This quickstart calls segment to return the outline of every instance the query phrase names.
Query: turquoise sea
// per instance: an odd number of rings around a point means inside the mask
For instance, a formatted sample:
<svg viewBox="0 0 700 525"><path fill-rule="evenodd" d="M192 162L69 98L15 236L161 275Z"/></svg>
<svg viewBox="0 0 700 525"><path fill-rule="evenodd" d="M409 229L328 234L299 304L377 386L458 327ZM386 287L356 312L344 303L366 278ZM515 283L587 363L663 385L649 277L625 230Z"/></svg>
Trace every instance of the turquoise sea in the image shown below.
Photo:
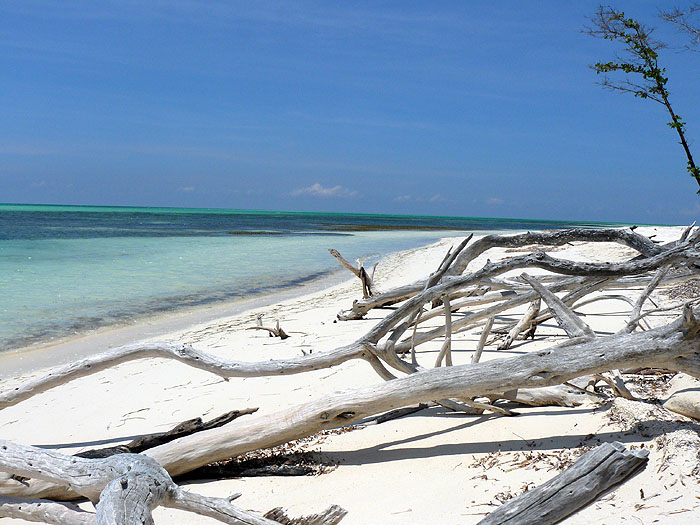
<svg viewBox="0 0 700 525"><path fill-rule="evenodd" d="M217 302L231 301L298 285L341 270L327 250L335 247L348 259L378 260L382 255L431 243L445 236L462 236L471 232L560 228L583 225L579 223L500 219L198 209L62 206L0 204L0 351L49 342L102 327L132 322L148 315Z"/></svg>

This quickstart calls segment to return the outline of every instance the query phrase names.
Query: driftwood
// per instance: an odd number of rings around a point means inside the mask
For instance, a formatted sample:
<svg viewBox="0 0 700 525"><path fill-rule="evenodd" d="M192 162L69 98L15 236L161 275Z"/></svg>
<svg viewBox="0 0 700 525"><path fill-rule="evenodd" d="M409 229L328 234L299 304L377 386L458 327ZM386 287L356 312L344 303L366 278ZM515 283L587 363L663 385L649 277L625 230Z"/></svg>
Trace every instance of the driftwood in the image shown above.
<svg viewBox="0 0 700 525"><path fill-rule="evenodd" d="M334 393L277 413L256 414L147 449L143 454L91 460L80 458L77 464L95 470L89 489L72 479L76 471L36 466L37 451L11 443L6 444L15 454L0 454L0 470L12 476L0 480L0 494L25 499L0 501L0 512L19 512L31 508L57 516L71 514L66 523L79 523L86 518L69 505L28 503L28 498L71 499L82 495L94 499L110 486L103 499L106 506L112 493L118 503L124 500L125 487L147 487L134 492L136 507L146 517L154 505L182 505L183 491L163 476L178 476L208 464L283 443L419 403L435 403L472 414L488 409L509 416L512 412L494 404L503 399L533 405L556 404L574 406L595 393L585 390L586 384L599 378L611 385L618 395L626 395L619 369L659 368L682 371L700 378L700 311L687 304L680 318L664 326L639 332L643 306L656 286L697 274L699 230L667 245L659 245L631 230L571 230L560 232L529 233L515 236L487 236L467 246L468 239L444 258L437 271L423 281L378 296L370 277L362 281L367 297L355 303L349 318L361 317L369 308L386 304L389 296L403 303L377 323L366 334L346 346L294 358L256 362L228 361L182 344L157 342L126 346L61 367L0 394L0 409L72 380L135 358L170 358L225 378L296 374L338 365L351 359L365 359L385 383ZM540 251L486 264L473 272L463 273L469 263L492 246L559 245L575 241L618 242L636 249L639 256L620 263L586 263L554 258ZM529 304L528 314L513 324L506 323L510 341L552 316L569 338L549 348L512 357L479 362L495 323L502 327L501 313ZM574 312L574 305L591 301L590 293L630 287L645 288L636 302L626 298L633 308L625 328L612 336L599 336ZM453 334L482 326L482 332L470 364L454 364L452 354ZM419 364L421 345L440 337L445 338L431 370ZM527 275L503 278L503 273L537 267L555 275L535 278ZM229 500L218 501L208 506L231 513ZM325 515L329 520L343 512L331 508ZM198 512L192 495L186 508ZM411 362L399 357L410 350ZM256 515L244 519L269 519ZM540 299L548 308L540 310ZM673 265L683 270L667 270Z"/></svg>
<svg viewBox="0 0 700 525"><path fill-rule="evenodd" d="M587 452L571 467L544 484L517 497L506 502L480 522L480 525L527 525L535 523L545 525L557 523L591 502L601 494L635 474L645 467L648 459L648 450L628 450L619 442L603 444Z"/></svg>
<svg viewBox="0 0 700 525"><path fill-rule="evenodd" d="M360 280L362 285L363 297L368 298L378 293L373 281L374 272L376 269L377 264L374 265L371 275L367 273L363 265L358 262L358 266L355 266L344 258L342 256L336 249L329 249L329 253L344 267L357 276Z"/></svg>
<svg viewBox="0 0 700 525"><path fill-rule="evenodd" d="M212 420L205 422L200 418L195 418L181 422L169 431L162 433L151 434L137 438L128 443L111 447L89 450L76 454L77 457L90 458L103 458L111 456L115 454L132 453L139 453L151 448L155 447L194 433L220 427L228 423L241 416L256 412L259 408L250 408L246 409L230 411Z"/></svg>
<svg viewBox="0 0 700 525"><path fill-rule="evenodd" d="M230 502L238 495L227 498L213 498L186 491L173 482L170 476L159 463L148 457L138 454L119 454L99 459L79 458L37 448L0 440L0 469L17 473L24 477L69 485L71 490L97 504L93 522L99 525L110 525L139 523L152 524L151 511L160 505L188 511L213 518L224 523L258 525L272 525L278 522L239 508ZM85 523L85 514L67 506L60 507L54 506L50 509L55 513L62 510L67 523ZM312 521L299 523L320 524L337 523L339 514L345 514L334 506ZM14 515L14 508L0 505L0 517ZM25 500L25 504L41 509L41 502L34 500ZM15 498L12 503L20 507Z"/></svg>
<svg viewBox="0 0 700 525"><path fill-rule="evenodd" d="M657 245L647 238L628 229L596 229L575 228L552 232L532 232L516 235L489 235L481 238L461 252L446 274L453 276L461 275L466 269L469 263L488 250L495 247L512 248L534 245L557 246L576 241L593 242L615 242L626 245L636 250L642 255L649 257L663 252L664 248ZM356 301L350 310L340 312L337 317L341 320L359 319L371 309L389 305L408 299L422 290L426 286L424 281L393 289L364 300Z"/></svg>
<svg viewBox="0 0 700 525"><path fill-rule="evenodd" d="M257 325L247 328L247 330L263 330L268 332L271 337L278 337L283 340L290 337L280 326L279 320L276 321L275 327L267 327L262 324L262 316L258 315L257 318Z"/></svg>

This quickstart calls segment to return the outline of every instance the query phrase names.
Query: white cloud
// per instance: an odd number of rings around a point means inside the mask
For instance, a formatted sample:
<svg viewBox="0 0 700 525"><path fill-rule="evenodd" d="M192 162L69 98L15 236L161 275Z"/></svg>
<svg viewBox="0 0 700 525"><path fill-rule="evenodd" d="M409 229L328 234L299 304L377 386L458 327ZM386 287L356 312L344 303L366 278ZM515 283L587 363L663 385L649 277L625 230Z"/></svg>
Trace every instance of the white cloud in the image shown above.
<svg viewBox="0 0 700 525"><path fill-rule="evenodd" d="M178 188L178 191L189 193L194 192L196 187L190 186L187 187L182 187Z"/></svg>
<svg viewBox="0 0 700 525"><path fill-rule="evenodd" d="M412 197L409 195L401 195L396 197L392 200L396 201L403 202L412 200Z"/></svg>
<svg viewBox="0 0 700 525"><path fill-rule="evenodd" d="M492 205L499 205L504 204L504 201L502 199L496 198L489 198L486 202L487 204Z"/></svg>
<svg viewBox="0 0 700 525"><path fill-rule="evenodd" d="M339 185L331 187L323 187L320 183L316 183L308 187L297 189L291 192L291 196L299 196L304 194L321 197L343 197L345 198L357 195L357 191L349 189Z"/></svg>
<svg viewBox="0 0 700 525"><path fill-rule="evenodd" d="M429 202L437 202L445 200L440 196L442 195L439 194L434 194L429 200Z"/></svg>

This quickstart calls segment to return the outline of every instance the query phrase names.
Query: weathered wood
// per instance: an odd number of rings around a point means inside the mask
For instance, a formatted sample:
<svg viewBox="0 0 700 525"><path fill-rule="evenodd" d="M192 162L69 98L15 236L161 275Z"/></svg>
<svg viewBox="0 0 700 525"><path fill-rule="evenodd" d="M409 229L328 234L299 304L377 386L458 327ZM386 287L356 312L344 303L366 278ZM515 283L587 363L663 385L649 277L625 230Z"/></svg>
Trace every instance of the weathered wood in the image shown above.
<svg viewBox="0 0 700 525"><path fill-rule="evenodd" d="M596 242L615 242L626 245L638 251L641 255L637 259L654 256L682 244L694 245L700 235L700 229L685 241L675 241L663 246L659 246L647 238L627 229L604 229L596 230L580 228L552 232L529 232L525 234L503 236L499 235L490 235L477 240L460 253L447 273L448 276L462 275L471 261L489 249L496 247L519 247L538 244L556 246L575 241ZM371 309L394 304L409 299L425 288L426 279L375 295L367 300L355 301L350 309L339 312L338 319L343 320L361 319Z"/></svg>
<svg viewBox="0 0 700 525"><path fill-rule="evenodd" d="M670 266L666 266L659 269L640 295L631 312L627 323L623 330L627 332L634 331L638 324L639 323L641 311L644 303L658 286L670 269Z"/></svg>
<svg viewBox="0 0 700 525"><path fill-rule="evenodd" d="M91 459L65 455L57 452L0 440L0 470L17 474L26 478L66 486L77 495L84 496L96 503L95 522L99 525L121 525L134 523L153 524L151 511L159 505L175 508L214 518L225 523L253 525L275 525L276 521L239 508L231 503L232 498L213 498L185 491L175 484L166 470L155 460L141 454L118 454L107 458ZM77 519L78 512L67 512L68 519ZM39 507L34 515L36 520L43 511ZM336 516L341 512L334 508L332 514ZM52 507L52 511L57 512L59 507ZM0 504L0 517L4 507Z"/></svg>
<svg viewBox="0 0 700 525"><path fill-rule="evenodd" d="M151 434L137 438L126 444L119 445L115 446L89 450L76 454L77 457L90 458L104 458L115 454L130 453L139 453L150 448L164 444L184 436L222 426L243 415L251 414L257 411L259 408L250 408L246 409L230 411L216 418L204 423L201 418L190 419L180 423L170 430L166 432L162 433Z"/></svg>
<svg viewBox="0 0 700 525"><path fill-rule="evenodd" d="M269 332L270 337L278 337L283 340L290 337L280 326L279 320L276 320L276 327L269 327L261 325L254 326L245 328L248 330L261 330Z"/></svg>
<svg viewBox="0 0 700 525"><path fill-rule="evenodd" d="M583 337L594 338L595 334L589 326L584 322L560 299L527 274L523 273L521 277L536 290L547 304L561 327L567 334L571 338Z"/></svg>
<svg viewBox="0 0 700 525"><path fill-rule="evenodd" d="M493 263L488 263L481 269L465 276L446 278L439 284L413 297L371 329L365 337L366 341L375 342L388 332L396 322L396 317L404 317L414 312L424 304L442 295L451 293L461 287L478 283L484 278L502 274L511 270L529 267L536 267L564 275L575 275L601 277L612 277L624 275L638 275L676 261L700 261L700 253L683 244L662 252L658 255L637 261L630 261L618 263L584 263L553 258L542 252L516 257Z"/></svg>
<svg viewBox="0 0 700 525"><path fill-rule="evenodd" d="M439 368L444 358L446 366L452 366L451 348L452 336L452 323L451 310L449 298L446 295L443 300L445 321L445 340L435 361L435 366Z"/></svg>
<svg viewBox="0 0 700 525"><path fill-rule="evenodd" d="M572 242L580 241L591 242L614 242L626 245L647 257L657 255L663 252L664 248L655 244L649 239L628 229L602 229L573 228L551 232L530 232L514 235L488 235L479 239L462 252L453 265L449 272L450 275L461 275L466 269L468 264L477 257L488 250L495 247L504 248L513 248L534 245L559 246Z"/></svg>
<svg viewBox="0 0 700 525"><path fill-rule="evenodd" d="M628 450L619 442L603 444L587 452L571 467L544 484L506 502L479 522L479 525L529 525L535 523L542 525L554 524L574 513L594 500L602 493L624 481L645 467L648 460L648 450Z"/></svg>
<svg viewBox="0 0 700 525"><path fill-rule="evenodd" d="M322 513L298 518L292 518L288 517L282 508L275 508L265 514L265 517L283 525L335 525L341 521L347 514L346 510L334 504Z"/></svg>
<svg viewBox="0 0 700 525"><path fill-rule="evenodd" d="M82 510L75 504L68 502L57 502L46 499L34 499L16 498L8 496L0 496L0 517L21 519L26 521L39 522L54 525L94 525L95 521L94 513Z"/></svg>
<svg viewBox="0 0 700 525"><path fill-rule="evenodd" d="M350 271L360 279L363 289L363 297L368 298L377 294L378 292L373 282L374 269L376 269L376 263L372 271L372 277L368 274L362 265L355 266L344 258L342 256L336 249L329 249L329 253L344 267Z"/></svg>
<svg viewBox="0 0 700 525"><path fill-rule="evenodd" d="M322 430L353 422L372 414L438 398L470 397L517 388L532 388L559 384L573 378L612 369L639 366L657 366L681 370L700 377L700 338L696 337L699 324L691 314L668 325L648 332L601 337L554 351L546 350L505 359L499 359L477 364L432 369L374 386L332 394L282 413L253 416L235 421L222 428L193 435L173 443L154 448L147 452L169 469L179 473L222 457L231 457L247 451L272 446Z"/></svg>
<svg viewBox="0 0 700 525"><path fill-rule="evenodd" d="M519 335L523 332L532 330L534 324L533 322L540 310L540 299L532 302L522 317L509 332L502 343L498 347L499 350L503 350L508 349Z"/></svg>
<svg viewBox="0 0 700 525"><path fill-rule="evenodd" d="M476 349L472 357L471 363L473 364L479 362L489 334L492 328L495 319L494 315L488 318L482 330Z"/></svg>

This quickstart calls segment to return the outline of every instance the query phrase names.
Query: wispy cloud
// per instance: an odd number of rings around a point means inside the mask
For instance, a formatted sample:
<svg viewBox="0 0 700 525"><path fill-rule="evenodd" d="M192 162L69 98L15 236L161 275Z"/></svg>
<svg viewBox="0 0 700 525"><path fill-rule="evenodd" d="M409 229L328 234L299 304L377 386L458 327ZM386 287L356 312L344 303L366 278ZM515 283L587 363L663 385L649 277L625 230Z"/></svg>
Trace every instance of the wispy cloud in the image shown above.
<svg viewBox="0 0 700 525"><path fill-rule="evenodd" d="M491 205L500 205L504 204L504 201L502 199L498 198L489 198L488 200L487 198L486 204Z"/></svg>
<svg viewBox="0 0 700 525"><path fill-rule="evenodd" d="M320 183L316 183L308 187L297 189L291 192L291 196L309 195L321 197L340 197L347 198L357 195L357 191L349 189L339 185L331 187L323 187Z"/></svg>

